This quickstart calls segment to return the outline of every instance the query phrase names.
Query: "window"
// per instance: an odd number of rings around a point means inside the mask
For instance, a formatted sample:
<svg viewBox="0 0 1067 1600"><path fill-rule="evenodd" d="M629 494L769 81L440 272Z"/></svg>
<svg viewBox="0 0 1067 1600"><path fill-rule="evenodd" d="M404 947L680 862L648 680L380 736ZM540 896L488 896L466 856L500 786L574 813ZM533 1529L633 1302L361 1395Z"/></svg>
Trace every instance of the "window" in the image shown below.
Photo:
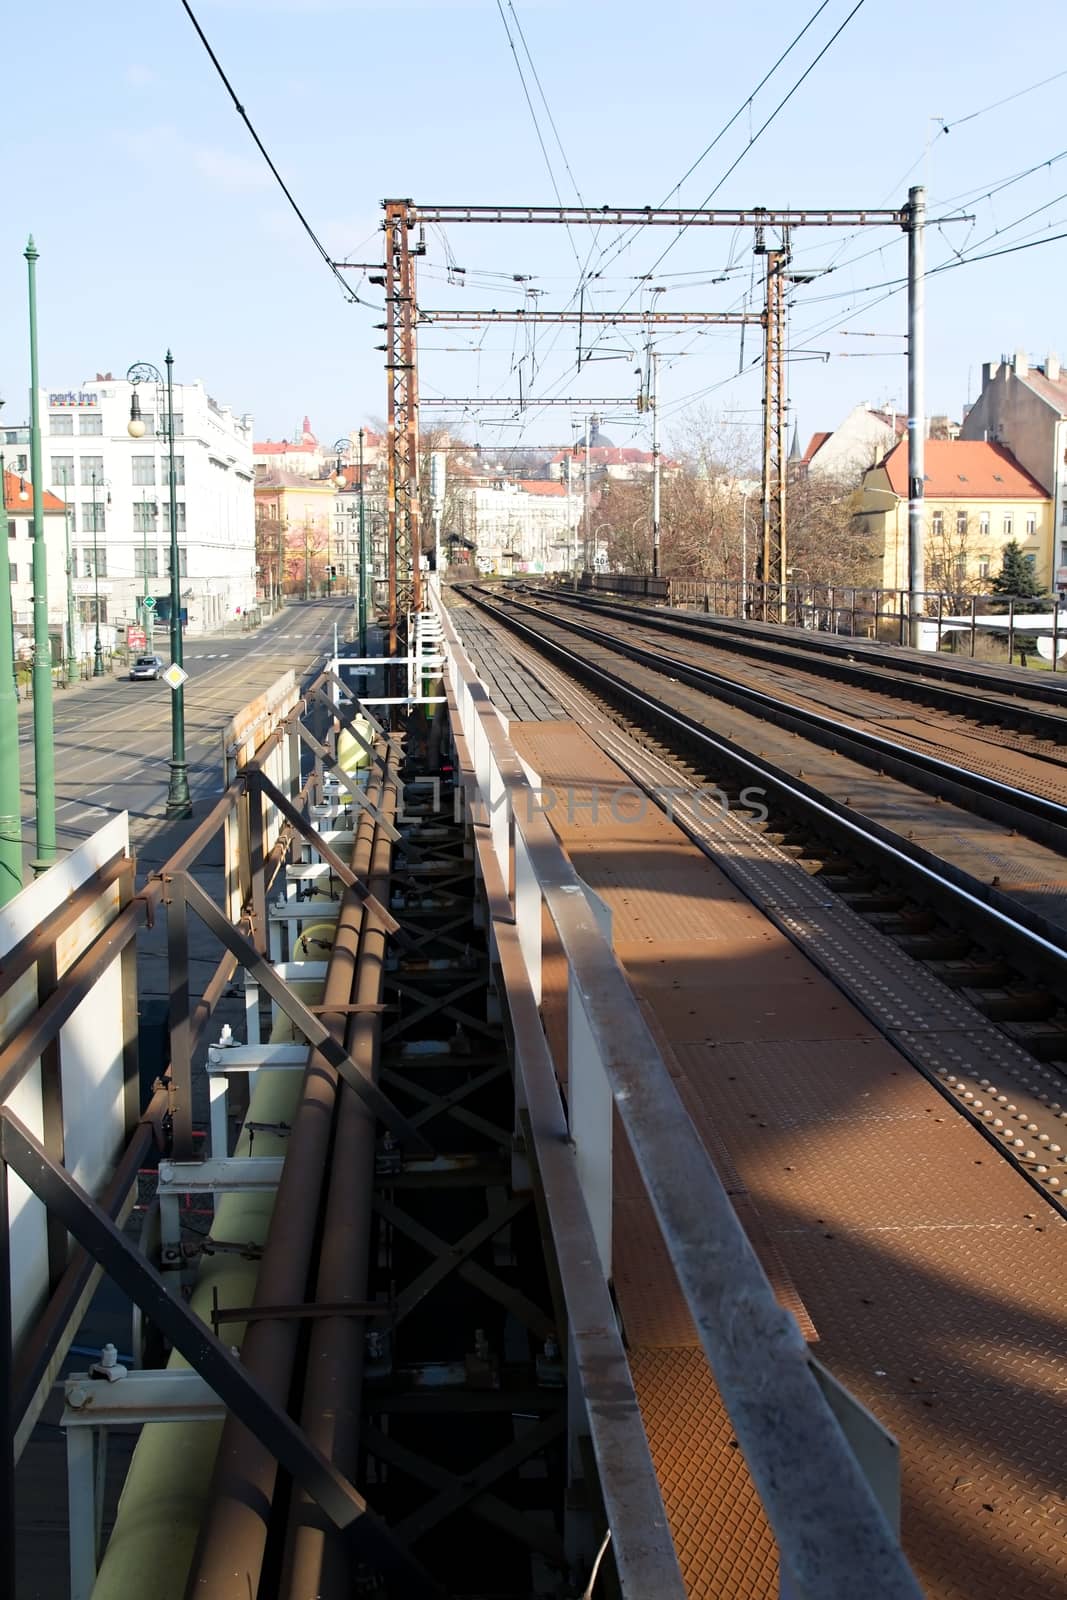
<svg viewBox="0 0 1067 1600"><path fill-rule="evenodd" d="M1025 528L1026 536L1029 538L1036 536L1037 526L1036 513L1028 513L1026 516Z"/></svg>
<svg viewBox="0 0 1067 1600"><path fill-rule="evenodd" d="M61 487L74 484L74 456L52 456L51 467L51 482L53 487Z"/></svg>
<svg viewBox="0 0 1067 1600"><path fill-rule="evenodd" d="M932 513L931 524L932 532L935 537L942 537L944 532L944 519L942 511L936 511Z"/></svg>
<svg viewBox="0 0 1067 1600"><path fill-rule="evenodd" d="M158 550L154 547L134 546L134 571L135 577L142 578L146 576L150 578L157 578L159 574L158 567Z"/></svg>
<svg viewBox="0 0 1067 1600"><path fill-rule="evenodd" d="M80 462L81 475L80 479L82 486L91 486L95 480L98 485L102 485L104 475L103 456L82 456Z"/></svg>
<svg viewBox="0 0 1067 1600"><path fill-rule="evenodd" d="M1013 513L1009 512L1004 512L1002 530L1005 538L1010 538L1013 534L1014 522Z"/></svg>
<svg viewBox="0 0 1067 1600"><path fill-rule="evenodd" d="M1059 563L1061 567L1067 567L1067 541L1061 541L1060 548L1060 554Z"/></svg>
<svg viewBox="0 0 1067 1600"><path fill-rule="evenodd" d="M176 505L177 515L177 532L186 532L186 506L184 502L177 501ZM162 503L163 517L163 533L170 535L170 503L165 499Z"/></svg>
<svg viewBox="0 0 1067 1600"><path fill-rule="evenodd" d="M133 527L135 532L144 533L155 531L158 508L155 500L140 500L133 503Z"/></svg>
<svg viewBox="0 0 1067 1600"><path fill-rule="evenodd" d="M103 432L102 417L99 413L86 412L81 414L79 418L79 435L84 436L101 436Z"/></svg>
<svg viewBox="0 0 1067 1600"><path fill-rule="evenodd" d="M185 467L184 456L175 456L175 485L185 485ZM161 482L166 485L170 484L169 460L166 456L161 461Z"/></svg>
<svg viewBox="0 0 1067 1600"><path fill-rule="evenodd" d="M26 474L28 470L28 459L26 453L18 453L9 460L5 460L5 468L8 472L16 474ZM7 443L17 442L13 435L9 435Z"/></svg>
<svg viewBox="0 0 1067 1600"><path fill-rule="evenodd" d="M72 533L77 532L77 508L75 502L71 501L67 503L67 514L69 518L69 528Z"/></svg>
<svg viewBox="0 0 1067 1600"><path fill-rule="evenodd" d="M142 486L155 485L155 456L136 455L131 458L132 472L132 483L136 486Z"/></svg>
<svg viewBox="0 0 1067 1600"><path fill-rule="evenodd" d="M988 536L990 529L990 515L987 511L979 514L979 532L980 536Z"/></svg>
<svg viewBox="0 0 1067 1600"><path fill-rule="evenodd" d="M1027 565L1032 571L1036 571L1036 554L1032 553L1024 554L1024 560Z"/></svg>
<svg viewBox="0 0 1067 1600"><path fill-rule="evenodd" d="M183 547L179 547L179 577L188 577L187 562L187 550ZM171 553L169 547L164 547L164 572L166 576L171 576Z"/></svg>
<svg viewBox="0 0 1067 1600"><path fill-rule="evenodd" d="M1067 500L1064 500L1061 505L1061 525L1067 526Z"/></svg>
<svg viewBox="0 0 1067 1600"><path fill-rule="evenodd" d="M18 571L17 564L11 563L9 568L10 576L10 582L14 583L18 582Z"/></svg>
<svg viewBox="0 0 1067 1600"><path fill-rule="evenodd" d="M94 571L94 550L92 546L83 547L81 558L82 570L82 576L86 578L107 578L107 556L106 547L97 547L95 551L96 567Z"/></svg>
<svg viewBox="0 0 1067 1600"><path fill-rule="evenodd" d="M966 538L968 530L968 514L964 511L958 511L956 518L956 533L958 538Z"/></svg>
<svg viewBox="0 0 1067 1600"><path fill-rule="evenodd" d="M12 518L8 520L7 528L8 538L14 538L16 535L16 521Z"/></svg>
<svg viewBox="0 0 1067 1600"><path fill-rule="evenodd" d="M102 595L99 600L99 618L97 617L95 597L88 597L79 600L79 612L82 623L92 625L98 620L102 623L107 623L107 600Z"/></svg>
<svg viewBox="0 0 1067 1600"><path fill-rule="evenodd" d="M990 560L988 556L981 556L978 561L978 577L983 580L990 578Z"/></svg>
<svg viewBox="0 0 1067 1600"><path fill-rule="evenodd" d="M50 415L50 433L54 436L72 436L74 432L73 416L69 414Z"/></svg>
<svg viewBox="0 0 1067 1600"><path fill-rule="evenodd" d="M105 517L106 507L102 501L98 500L94 502L83 502L81 507L82 523L82 531L86 533L100 533L106 531L106 522Z"/></svg>

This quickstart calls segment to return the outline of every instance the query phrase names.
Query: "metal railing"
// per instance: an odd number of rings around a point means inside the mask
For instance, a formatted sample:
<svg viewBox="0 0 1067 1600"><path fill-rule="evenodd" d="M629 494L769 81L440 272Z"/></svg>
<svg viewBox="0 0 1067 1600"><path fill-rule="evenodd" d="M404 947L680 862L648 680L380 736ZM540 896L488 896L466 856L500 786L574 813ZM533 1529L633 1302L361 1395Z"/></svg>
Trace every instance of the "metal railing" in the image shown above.
<svg viewBox="0 0 1067 1600"><path fill-rule="evenodd" d="M732 619L777 623L812 631L903 646L910 644L914 619L923 624L924 648L936 651L949 648L972 659L988 653L991 660L1040 655L1048 659L1051 672L1063 671L1058 662L1067 655L1067 610L1062 603L930 590L920 593L918 614L913 612L908 590L842 584L790 583L783 585L671 576L656 578L641 574L585 574L579 582L579 589L653 601ZM1051 615L1051 626L1041 633L1048 640L1044 648L1033 642L1034 630L1016 626L1016 619L1037 612ZM979 619L995 617L1003 623L992 627Z"/></svg>

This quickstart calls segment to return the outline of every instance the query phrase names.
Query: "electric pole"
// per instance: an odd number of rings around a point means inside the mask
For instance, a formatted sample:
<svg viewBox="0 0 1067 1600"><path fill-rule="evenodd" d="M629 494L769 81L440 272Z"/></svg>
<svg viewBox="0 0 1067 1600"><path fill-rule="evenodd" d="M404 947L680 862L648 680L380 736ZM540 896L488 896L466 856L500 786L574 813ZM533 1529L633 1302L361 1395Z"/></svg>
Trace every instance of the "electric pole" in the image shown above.
<svg viewBox="0 0 1067 1600"><path fill-rule="evenodd" d="M658 577L660 569L660 457L658 411L658 354L650 349L650 386L649 401L652 417L652 549L651 568L653 577Z"/></svg>
<svg viewBox="0 0 1067 1600"><path fill-rule="evenodd" d="M590 458L592 417L587 415L585 419L585 435L584 446L585 450L583 480L583 530L582 547L583 557L582 562L583 572L589 569L589 541L590 519L589 497L590 479Z"/></svg>
<svg viewBox="0 0 1067 1600"><path fill-rule="evenodd" d="M908 261L908 579L911 645L920 648L922 599L925 580L924 523L925 442L924 347L925 330L924 297L926 191L922 185L910 188L907 211Z"/></svg>

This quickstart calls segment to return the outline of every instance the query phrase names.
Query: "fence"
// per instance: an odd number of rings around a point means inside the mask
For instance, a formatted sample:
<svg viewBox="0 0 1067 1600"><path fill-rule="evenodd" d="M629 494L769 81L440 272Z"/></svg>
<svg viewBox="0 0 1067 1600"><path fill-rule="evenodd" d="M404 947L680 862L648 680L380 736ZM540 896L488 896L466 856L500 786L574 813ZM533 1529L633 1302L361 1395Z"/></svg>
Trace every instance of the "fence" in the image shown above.
<svg viewBox="0 0 1067 1600"><path fill-rule="evenodd" d="M580 581L581 589L658 601L678 608L695 609L721 617L772 623L903 646L909 644L913 614L908 590L808 583L771 584L636 574L585 574ZM1003 652L1010 662L1016 654L1036 654L1049 661L1051 672L1060 671L1059 660L1067 654L1067 612L1059 604L986 595L963 596L923 590L919 597L924 649L939 650L948 646L973 659L978 653L978 640L988 634L1004 639ZM1048 621L1040 630L1015 623L1017 618L1030 617L1039 605Z"/></svg>

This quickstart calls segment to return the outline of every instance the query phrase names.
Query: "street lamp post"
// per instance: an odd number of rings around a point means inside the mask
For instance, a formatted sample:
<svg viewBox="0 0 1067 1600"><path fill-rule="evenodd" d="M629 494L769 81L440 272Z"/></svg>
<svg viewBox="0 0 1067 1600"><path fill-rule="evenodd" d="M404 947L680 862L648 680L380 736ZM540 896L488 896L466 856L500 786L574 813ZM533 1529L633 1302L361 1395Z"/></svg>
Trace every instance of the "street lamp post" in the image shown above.
<svg viewBox="0 0 1067 1600"><path fill-rule="evenodd" d="M71 481L69 471L64 466L62 470L64 494L66 579L67 597L67 682L77 681L80 675L78 656L75 640L75 606L69 494Z"/></svg>
<svg viewBox="0 0 1067 1600"><path fill-rule="evenodd" d="M137 387L141 382L154 381L161 400L165 399L165 427L167 436L170 516L170 645L172 664L181 670L183 657L181 622L180 558L178 540L173 393L173 357L169 348L165 356L166 378L151 363L137 363L128 370L127 379L133 386L128 432L132 438L142 438L147 430L141 414ZM170 778L165 812L170 819L186 819L193 816L185 749L183 683L172 689Z"/></svg>
<svg viewBox="0 0 1067 1600"><path fill-rule="evenodd" d="M600 524L596 525L593 531L592 551L593 557L593 566L595 570L599 570L599 534L602 529L607 529L610 533L614 533L614 526L605 522ZM607 563L607 553L605 550L605 566Z"/></svg>
<svg viewBox="0 0 1067 1600"><path fill-rule="evenodd" d="M0 603L0 906L22 889L21 804L17 690L14 675L14 632L7 532L7 477L3 455L0 451ZM24 479L20 479L19 498L29 501L29 494Z"/></svg>
<svg viewBox="0 0 1067 1600"><path fill-rule="evenodd" d="M149 581L148 536L150 517L148 506L147 490L142 490L143 574L144 591L142 601L142 623L145 633L145 648L150 654L154 647L153 609L147 603L150 596ZM152 516L156 514L154 501Z"/></svg>
<svg viewBox="0 0 1067 1600"><path fill-rule="evenodd" d="M359 549L360 573L359 606L360 628L360 655L366 654L365 635L365 623L363 593L365 580L363 569L364 546L362 509L363 509L362 457L363 433L361 428L359 435L360 445L359 468L360 538ZM337 460L333 479L339 490L347 485L347 478L341 466L349 458L351 451L351 441L347 438L341 438L334 442L333 449ZM350 563L347 559L347 546L346 549L346 592Z"/></svg>
<svg viewBox="0 0 1067 1600"><path fill-rule="evenodd" d="M99 557L97 533L98 529L98 487L108 484L108 480L98 477L94 469L91 475L93 503L93 568L94 590L94 615L95 625L93 677L104 676L104 670L100 628Z"/></svg>

